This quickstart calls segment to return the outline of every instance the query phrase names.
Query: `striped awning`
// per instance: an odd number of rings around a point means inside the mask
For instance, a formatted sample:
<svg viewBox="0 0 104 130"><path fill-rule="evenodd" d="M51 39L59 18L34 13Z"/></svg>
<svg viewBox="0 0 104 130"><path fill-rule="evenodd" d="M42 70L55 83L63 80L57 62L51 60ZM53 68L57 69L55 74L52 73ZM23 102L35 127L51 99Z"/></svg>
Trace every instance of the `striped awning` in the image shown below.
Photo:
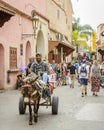
<svg viewBox="0 0 104 130"><path fill-rule="evenodd" d="M4 5L0 3L0 12L3 12L8 14L12 16L15 15L15 12L11 9L8 7L7 7Z"/></svg>

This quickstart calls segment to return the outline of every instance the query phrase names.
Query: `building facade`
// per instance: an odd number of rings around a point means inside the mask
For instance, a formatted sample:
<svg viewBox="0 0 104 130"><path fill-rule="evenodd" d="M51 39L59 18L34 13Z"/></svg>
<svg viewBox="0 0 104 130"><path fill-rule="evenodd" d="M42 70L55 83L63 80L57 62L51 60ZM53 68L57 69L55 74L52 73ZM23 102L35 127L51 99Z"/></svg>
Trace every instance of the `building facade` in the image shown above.
<svg viewBox="0 0 104 130"><path fill-rule="evenodd" d="M71 53L72 51L73 53L74 49L71 43L72 24L72 13L73 15L72 5L70 0L47 0L47 13L48 11L47 15L49 16L47 16L50 22L49 23L49 30L48 34L49 44L49 52L48 56L49 58L49 62L51 63L53 59L57 62L59 63L64 61L63 60L67 62L70 61Z"/></svg>
<svg viewBox="0 0 104 130"><path fill-rule="evenodd" d="M101 62L104 61L104 23L102 23L98 25L97 28L97 43L96 41L97 45L97 59L101 61Z"/></svg>
<svg viewBox="0 0 104 130"><path fill-rule="evenodd" d="M16 82L17 75L20 69L21 68L25 67L28 63L29 62L28 60L30 56L35 56L36 51L38 51L42 52L43 56L43 58L47 58L48 56L47 51L48 53L48 40L47 36L48 32L48 19L45 17L47 16L46 11L46 0L43 1L39 0L28 0L22 1L22 5L21 2L20 0L20 2L5 0L1 0L0 3L0 50L1 55L0 56L1 63L0 66L0 89L5 88L14 87ZM39 6L41 5L42 7Z"/></svg>
<svg viewBox="0 0 104 130"><path fill-rule="evenodd" d="M70 43L71 39L70 35L71 33L71 27L72 13L71 0L67 5L68 0L63 1L63 7L61 7L57 2L59 1L47 0L26 0L21 2L21 1L15 2L17 1L4 0L0 0L0 53L0 58L1 62L0 67L0 89L15 87L17 75L19 73L20 69L24 69L27 65L29 61L29 57L34 56L36 52L41 52L42 54L43 59L49 60L51 56L51 58L50 63L55 56L54 54L57 54L57 51L59 57L58 62L60 62L64 60L65 56L68 56L74 49L71 45ZM54 46L52 50L50 48L52 44L51 45L49 44L53 42L54 42ZM66 7L71 9L69 10L65 10ZM54 50L54 53L50 54L51 50L53 52ZM55 49L55 43L57 44ZM68 14L65 12L69 11ZM54 7L54 10L51 9ZM56 21L54 20L59 19Z"/></svg>

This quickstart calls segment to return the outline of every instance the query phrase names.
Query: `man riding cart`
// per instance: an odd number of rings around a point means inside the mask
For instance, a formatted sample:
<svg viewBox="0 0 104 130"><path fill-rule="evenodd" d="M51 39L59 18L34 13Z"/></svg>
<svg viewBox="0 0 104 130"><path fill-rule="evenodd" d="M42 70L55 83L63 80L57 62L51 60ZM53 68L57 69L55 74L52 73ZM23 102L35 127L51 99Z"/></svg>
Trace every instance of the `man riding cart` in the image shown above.
<svg viewBox="0 0 104 130"><path fill-rule="evenodd" d="M34 108L34 122L37 122L38 120L38 112L39 106L44 106L49 107L47 106L52 106L52 114L58 114L58 100L59 100L57 96L51 96L53 93L53 87L51 83L50 84L48 76L49 72L49 68L48 64L43 61L42 60L42 55L39 53L36 54L36 59L32 64L30 68L29 73L23 81L25 83L22 86L21 91L22 95L19 100L19 113L21 114L25 114L26 108L26 106L29 106L29 125L32 125L32 105ZM42 98L43 100L40 99Z"/></svg>
<svg viewBox="0 0 104 130"><path fill-rule="evenodd" d="M49 67L47 63L42 60L42 56L41 53L37 52L39 53L36 53L36 59L31 66L31 68L32 72L33 72L37 75L41 77L42 81L43 79L43 75L45 72L46 76L45 74L46 78L45 82L47 83L48 79Z"/></svg>

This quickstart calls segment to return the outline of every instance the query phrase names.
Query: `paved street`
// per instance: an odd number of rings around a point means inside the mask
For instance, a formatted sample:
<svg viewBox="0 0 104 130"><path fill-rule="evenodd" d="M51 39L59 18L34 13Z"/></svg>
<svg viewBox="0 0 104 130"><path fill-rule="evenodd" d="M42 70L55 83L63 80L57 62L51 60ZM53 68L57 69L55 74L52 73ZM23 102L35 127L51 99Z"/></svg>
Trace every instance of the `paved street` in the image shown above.
<svg viewBox="0 0 104 130"><path fill-rule="evenodd" d="M28 125L28 118L29 114L28 113L28 108L25 115L19 115L18 108L18 104L20 95L21 95L19 91L17 90L8 90L2 93L0 93L0 130L30 130L28 129L35 130L103 130L104 128L104 89L101 88L101 90L98 97L93 97L91 92L90 91L90 85L87 87L89 88L88 92L88 96L84 97L81 97L80 88L78 83L76 82L75 88L73 89L72 90L69 86L65 86L59 87L54 90L54 95L58 95L59 97L59 111L58 115L52 115L51 112L51 107L48 108L44 107L40 107L39 112L39 119L37 124L35 123L31 126Z"/></svg>

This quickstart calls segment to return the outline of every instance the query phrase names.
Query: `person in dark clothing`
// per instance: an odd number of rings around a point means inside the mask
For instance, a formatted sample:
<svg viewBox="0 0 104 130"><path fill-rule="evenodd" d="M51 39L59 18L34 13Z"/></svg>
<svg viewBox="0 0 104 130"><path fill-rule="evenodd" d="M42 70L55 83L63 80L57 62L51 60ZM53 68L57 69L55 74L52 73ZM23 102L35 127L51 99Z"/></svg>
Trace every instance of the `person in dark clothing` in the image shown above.
<svg viewBox="0 0 104 130"><path fill-rule="evenodd" d="M21 88L23 82L22 81L22 74L18 74L20 75L17 75L16 88L17 89Z"/></svg>
<svg viewBox="0 0 104 130"><path fill-rule="evenodd" d="M71 63L73 64L69 63L67 69L68 69L71 80L71 82L70 87L73 88L74 88L75 81L76 77L76 68L73 63Z"/></svg>
<svg viewBox="0 0 104 130"><path fill-rule="evenodd" d="M35 59L35 57L30 57L29 60L29 62L26 69L26 77L30 72L30 70L31 66Z"/></svg>

